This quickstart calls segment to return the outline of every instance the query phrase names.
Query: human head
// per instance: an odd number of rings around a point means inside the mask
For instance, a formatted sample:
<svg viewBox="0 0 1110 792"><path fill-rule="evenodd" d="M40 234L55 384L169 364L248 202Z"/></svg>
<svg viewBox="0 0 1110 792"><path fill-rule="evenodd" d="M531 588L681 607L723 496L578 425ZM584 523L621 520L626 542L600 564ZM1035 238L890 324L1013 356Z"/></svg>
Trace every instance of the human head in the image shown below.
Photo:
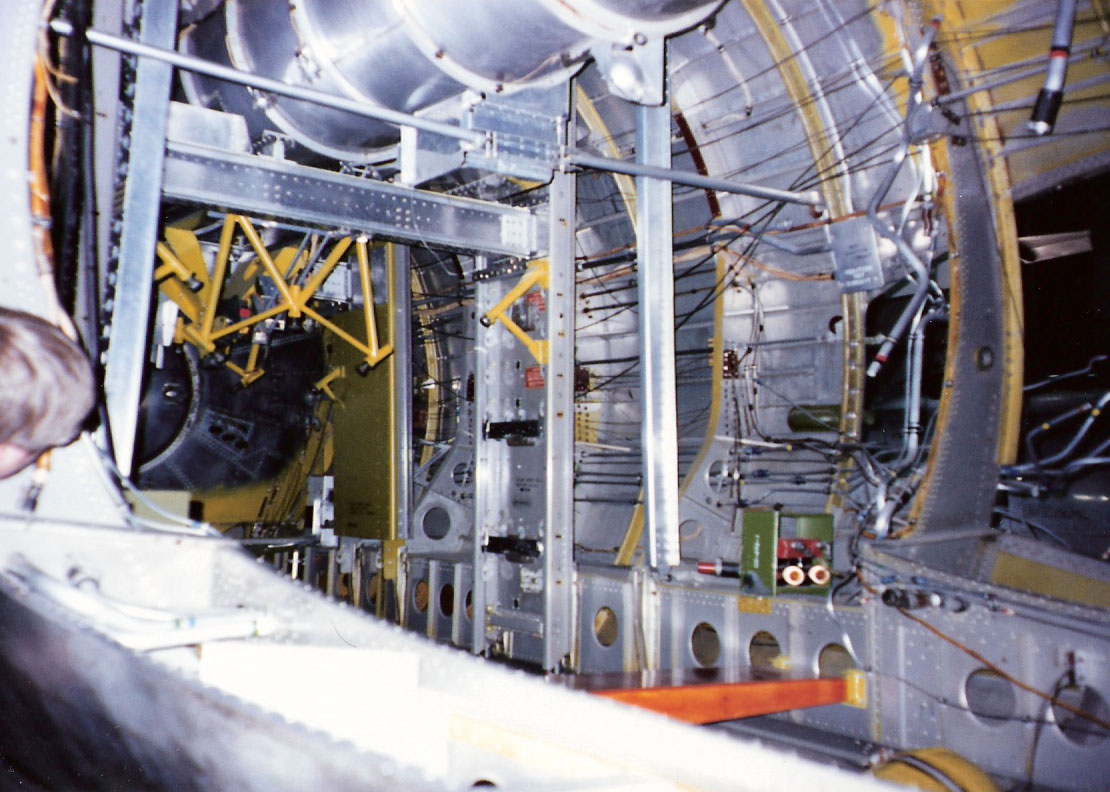
<svg viewBox="0 0 1110 792"><path fill-rule="evenodd" d="M67 443L77 434L94 401L94 384L89 362L84 352L57 327L40 318L18 310L0 307L0 479L12 475L50 448Z"/></svg>

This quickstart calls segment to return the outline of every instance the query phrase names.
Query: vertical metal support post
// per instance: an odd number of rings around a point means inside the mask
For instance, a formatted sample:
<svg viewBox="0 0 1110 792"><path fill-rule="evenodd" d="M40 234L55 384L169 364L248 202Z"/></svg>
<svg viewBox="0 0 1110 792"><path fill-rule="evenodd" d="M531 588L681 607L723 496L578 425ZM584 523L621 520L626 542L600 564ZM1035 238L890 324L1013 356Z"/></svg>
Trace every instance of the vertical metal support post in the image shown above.
<svg viewBox="0 0 1110 792"><path fill-rule="evenodd" d="M494 560L488 558L483 546L485 538L497 527L501 515L507 455L505 444L485 439L484 425L498 409L502 396L500 369L494 367L494 361L499 360L498 343L505 336L496 325L487 328L481 322L475 321L475 394L473 431L475 454L473 554L473 590L472 652L482 654L487 649L487 613L489 581L486 577L495 573ZM496 305L505 291L504 283L494 280L475 284L475 315L481 316ZM486 258L476 257L476 269L485 268Z"/></svg>
<svg viewBox="0 0 1110 792"><path fill-rule="evenodd" d="M575 630L573 545L574 539L573 468L574 426L575 277L574 252L576 221L576 178L573 174L556 172L549 192L549 289L547 297L547 324L548 362L545 383L546 498L544 552L545 603L544 622L544 668L554 670L573 656Z"/></svg>
<svg viewBox="0 0 1110 792"><path fill-rule="evenodd" d="M117 139L120 91L121 54L101 47L91 47L93 90L93 116L94 142L93 149L97 214L98 262L106 262L109 257L114 196L115 165L119 147ZM92 17L94 29L117 35L121 32L124 10L124 0L98 0L93 4ZM95 327L96 316L89 319Z"/></svg>
<svg viewBox="0 0 1110 792"><path fill-rule="evenodd" d="M413 448L412 337L412 302L410 252L408 247L391 244L389 248L392 307L390 340L393 345L392 365L394 385L393 404L393 444L394 468L393 483L394 491L395 539L409 539L413 507Z"/></svg>
<svg viewBox="0 0 1110 792"><path fill-rule="evenodd" d="M152 297L155 254L161 211L160 202L167 119L173 67L152 59L139 59L136 66L131 127L121 213L122 228L119 239L119 265L115 274L115 290L112 308L112 323L106 360L104 386L112 438L118 466L123 473L131 474L144 366L148 351L148 327ZM165 49L174 49L176 40L177 4L173 2L152 2L145 5L139 38L143 43Z"/></svg>
<svg viewBox="0 0 1110 792"><path fill-rule="evenodd" d="M637 212L638 285L642 403L642 441L645 511L650 566L664 573L671 567L679 565L677 421L675 358L675 324L673 270L672 184L667 181L640 176L636 178ZM637 109L637 163L669 169L671 162L671 115L668 90L665 85L663 105L657 107L641 106Z"/></svg>

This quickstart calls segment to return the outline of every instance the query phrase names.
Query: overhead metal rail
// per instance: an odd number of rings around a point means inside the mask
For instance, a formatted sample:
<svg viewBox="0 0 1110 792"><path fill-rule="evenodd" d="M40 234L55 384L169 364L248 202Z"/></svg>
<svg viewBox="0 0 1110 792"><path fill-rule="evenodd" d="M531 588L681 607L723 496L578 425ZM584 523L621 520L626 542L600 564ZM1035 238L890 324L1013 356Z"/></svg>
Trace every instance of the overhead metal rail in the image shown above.
<svg viewBox="0 0 1110 792"><path fill-rule="evenodd" d="M572 150L566 153L565 158L568 163L588 168L640 177L652 178L704 189L713 190L781 202L801 204L823 209L824 205L817 191L798 192L703 176L699 174L680 171L641 163L596 156Z"/></svg>

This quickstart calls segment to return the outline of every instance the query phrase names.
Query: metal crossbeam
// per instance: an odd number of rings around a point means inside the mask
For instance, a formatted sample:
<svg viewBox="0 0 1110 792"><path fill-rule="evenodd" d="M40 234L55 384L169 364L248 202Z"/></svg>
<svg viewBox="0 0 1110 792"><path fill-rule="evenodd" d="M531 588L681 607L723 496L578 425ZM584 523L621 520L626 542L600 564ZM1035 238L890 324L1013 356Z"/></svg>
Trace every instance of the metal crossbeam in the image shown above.
<svg viewBox="0 0 1110 792"><path fill-rule="evenodd" d="M419 190L380 181L335 173L271 158L222 151L180 143L171 143L167 150L163 186L163 197L258 217L270 217L326 229L342 228L398 241L475 252L526 257L542 255L546 246L547 227L532 210Z"/></svg>

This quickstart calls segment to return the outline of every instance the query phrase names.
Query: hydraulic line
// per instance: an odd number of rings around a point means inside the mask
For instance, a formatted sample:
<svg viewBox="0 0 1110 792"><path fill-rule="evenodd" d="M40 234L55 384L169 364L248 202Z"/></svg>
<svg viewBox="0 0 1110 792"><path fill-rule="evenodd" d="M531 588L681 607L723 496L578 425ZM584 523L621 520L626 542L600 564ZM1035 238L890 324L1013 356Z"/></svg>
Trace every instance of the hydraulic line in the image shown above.
<svg viewBox="0 0 1110 792"><path fill-rule="evenodd" d="M1110 360L1110 356L1106 355L1094 355L1083 368L1055 376L1051 376L1043 380L1033 383L1025 385L1023 390L1026 394L1048 386L1054 386L1062 382L1092 374L1096 366L1100 366Z"/></svg>
<svg viewBox="0 0 1110 792"><path fill-rule="evenodd" d="M1076 13L1077 0L1059 0L1056 20L1052 39L1044 85L1038 94L1030 120L1026 122L1026 129L1035 135L1042 136L1052 132L1063 100L1063 88L1066 80Z"/></svg>
<svg viewBox="0 0 1110 792"><path fill-rule="evenodd" d="M910 334L909 351L907 358L907 402L904 414L903 431L903 448L893 466L896 470L900 470L915 459L919 448L921 433L920 417L921 411L921 391L923 375L925 337L928 324L934 321L947 319L947 311L937 310L923 315L916 319Z"/></svg>
<svg viewBox="0 0 1110 792"><path fill-rule="evenodd" d="M1089 433L1094 423L1103 413L1110 401L1110 391L1106 391L1095 404L1085 403L1062 413L1036 427L1027 434L1025 444L1031 461L1022 465L1012 466L1003 469L1003 475L1013 476L1045 469L1063 461L1072 455ZM1038 459L1034 441L1043 433L1085 413L1087 417L1079 429L1063 449L1044 459ZM1107 445L1103 445L1088 458L1096 458ZM1073 462L1068 467L1077 463Z"/></svg>
<svg viewBox="0 0 1110 792"><path fill-rule="evenodd" d="M1085 468L1110 464L1110 457L1103 455L1110 450L1110 438L1092 450L1089 456L1074 461L1070 463L1064 468L1063 472L1065 476L1070 476L1079 471Z"/></svg>
<svg viewBox="0 0 1110 792"><path fill-rule="evenodd" d="M904 238L878 216L879 207L891 188L909 152L913 136L912 130L914 118L920 107L920 93L923 83L923 72L930 48L939 30L940 18L934 18L929 25L922 42L913 56L906 115L902 138L887 174L869 203L867 213L870 222L879 234L893 243L904 261L914 271L915 287L910 300L881 345L866 373L869 378L874 378L880 371L927 297L930 287L930 279L928 269Z"/></svg>

